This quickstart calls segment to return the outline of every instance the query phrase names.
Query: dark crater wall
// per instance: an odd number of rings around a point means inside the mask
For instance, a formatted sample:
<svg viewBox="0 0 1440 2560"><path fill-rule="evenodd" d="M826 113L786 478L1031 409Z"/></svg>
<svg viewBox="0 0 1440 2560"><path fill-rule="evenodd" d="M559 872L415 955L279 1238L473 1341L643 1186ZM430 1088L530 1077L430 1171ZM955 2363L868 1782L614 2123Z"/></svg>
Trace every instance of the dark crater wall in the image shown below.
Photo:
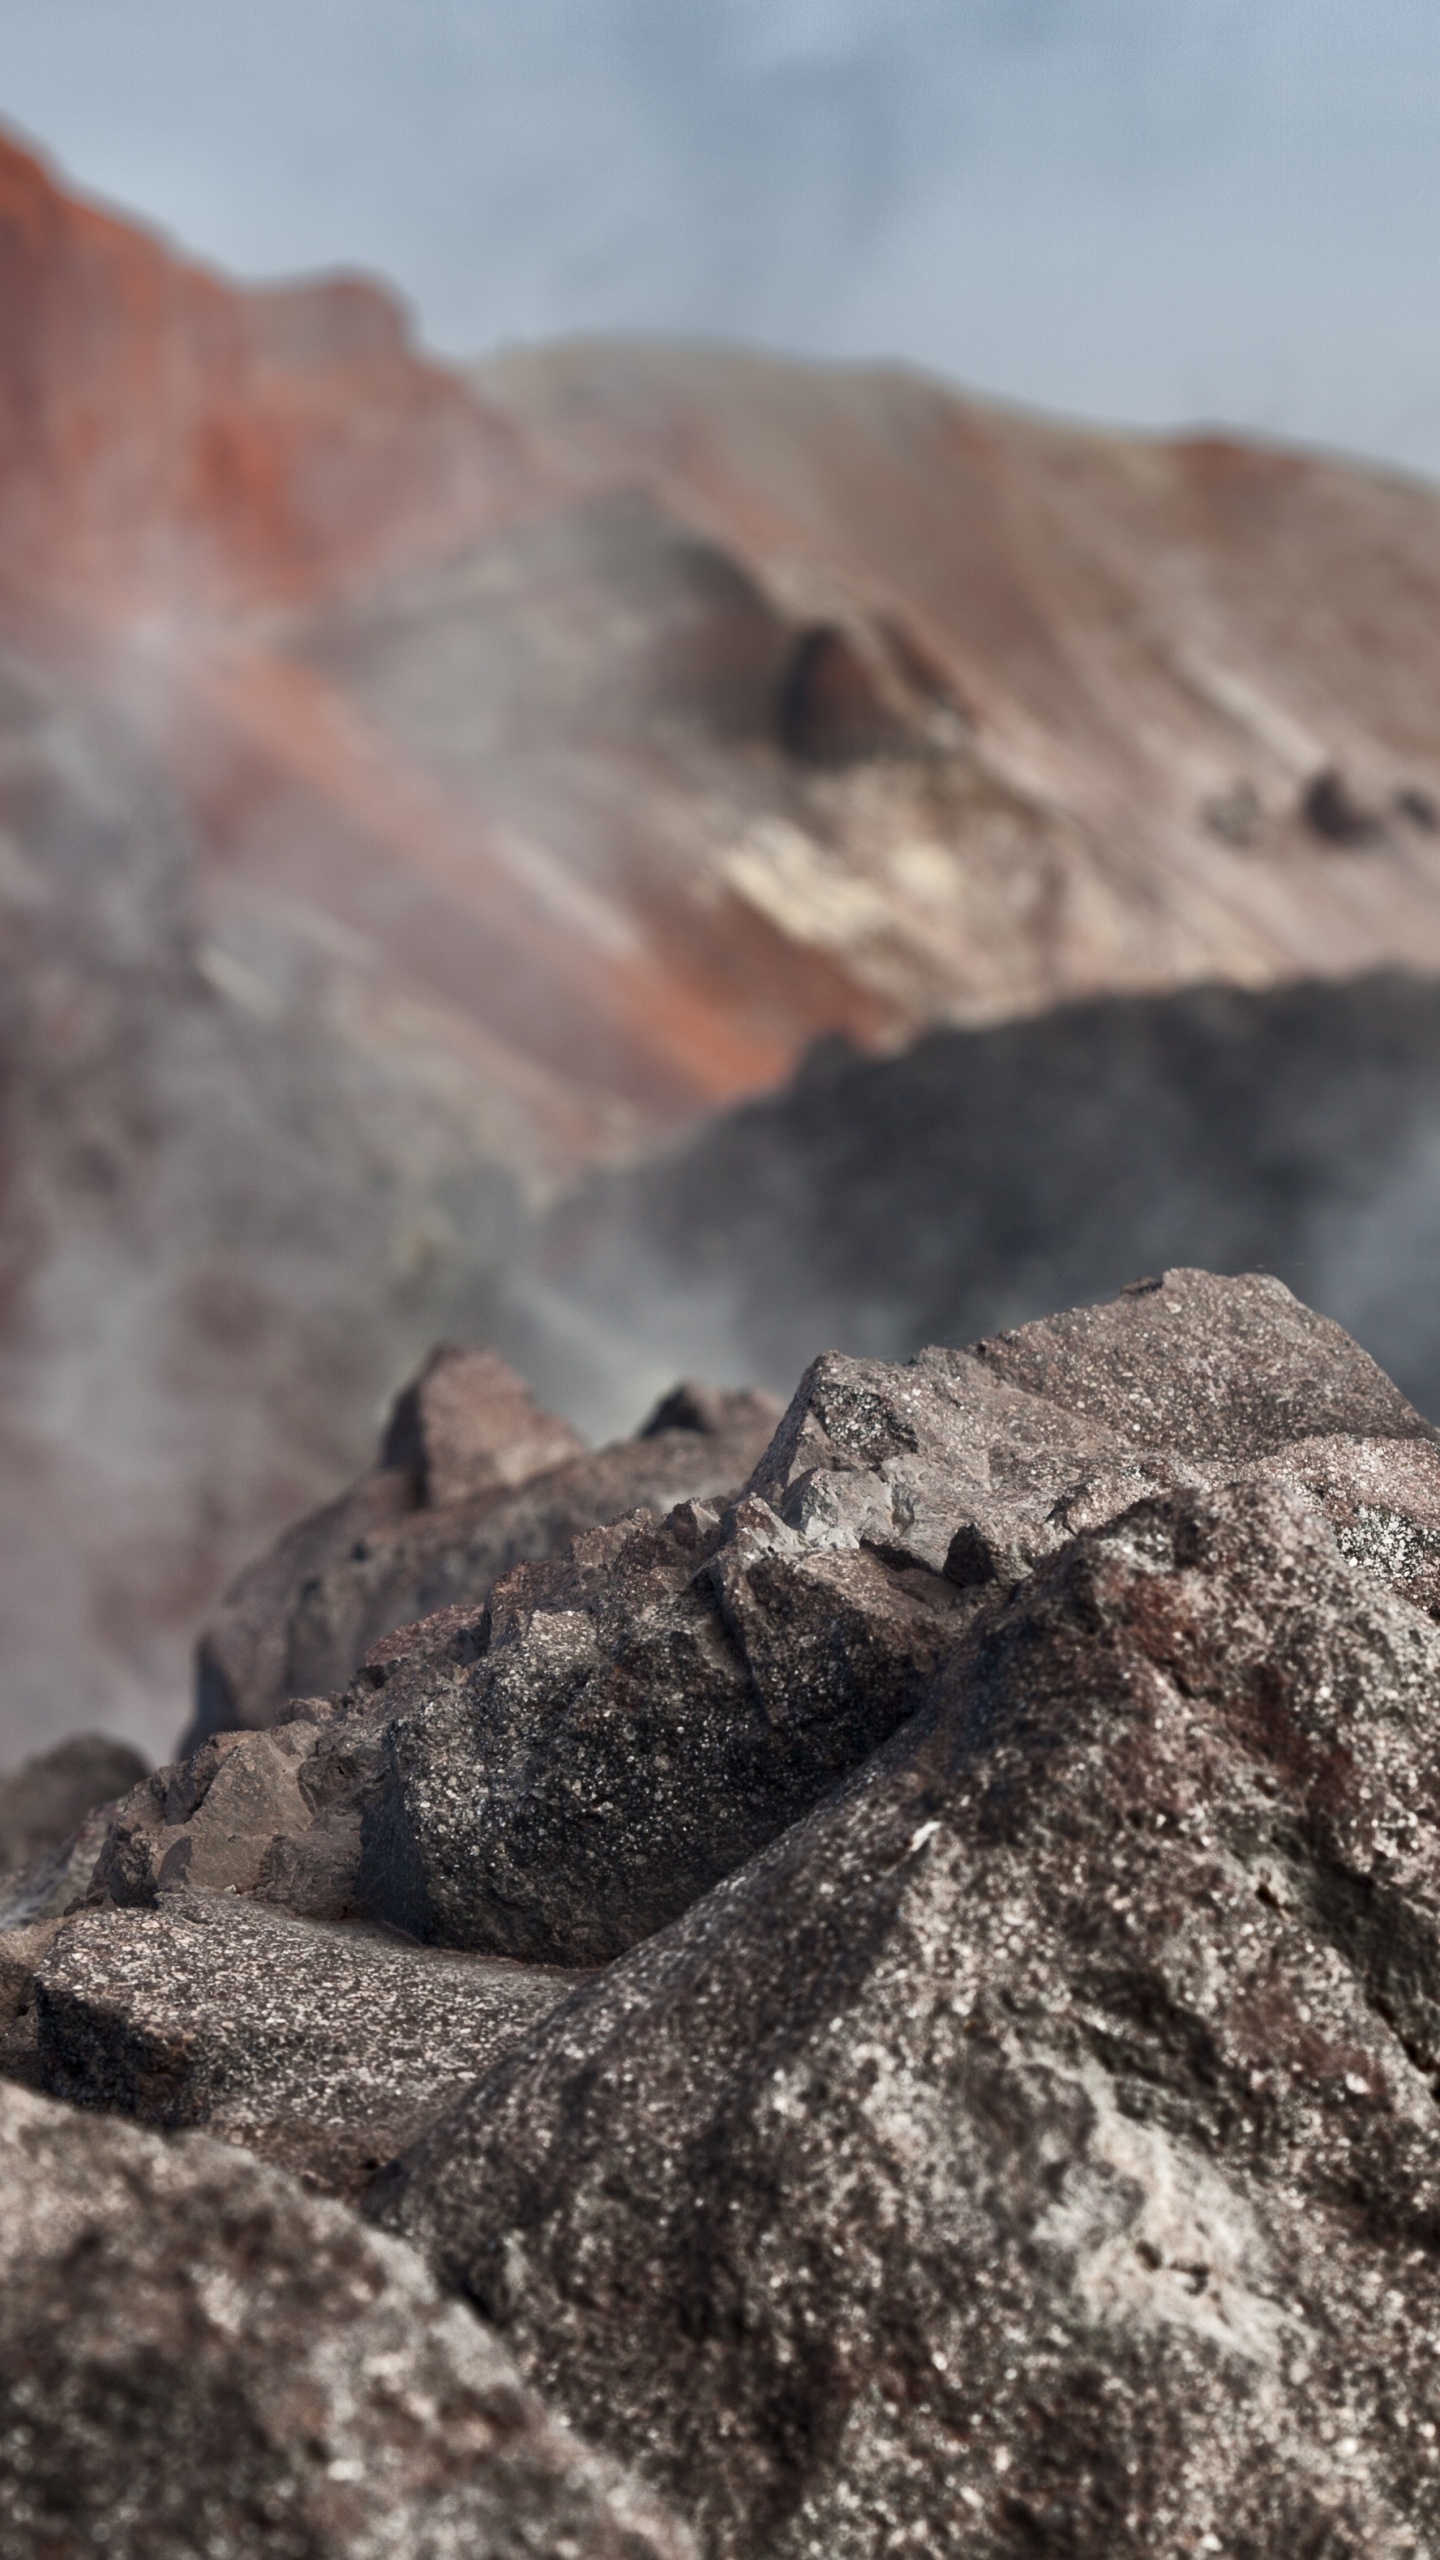
<svg viewBox="0 0 1440 2560"><path fill-rule="evenodd" d="M1386 974L1254 993L1211 985L1157 997L1096 999L987 1029L936 1031L896 1058L867 1059L839 1041L822 1044L782 1092L720 1117L666 1157L625 1178L599 1181L552 1218L539 1257L543 1282L565 1309L583 1308L590 1332L536 1317L533 1297L511 1317L512 1342L552 1393L583 1392L582 1357L623 1362L623 1344L642 1339L650 1355L693 1365L703 1341L713 1371L718 1331L736 1371L787 1388L818 1344L893 1358L929 1341L959 1343L1062 1303L1100 1298L1138 1274L1185 1261L1224 1271L1266 1269L1352 1330L1426 1411L1440 1412L1440 987L1420 978Z"/></svg>

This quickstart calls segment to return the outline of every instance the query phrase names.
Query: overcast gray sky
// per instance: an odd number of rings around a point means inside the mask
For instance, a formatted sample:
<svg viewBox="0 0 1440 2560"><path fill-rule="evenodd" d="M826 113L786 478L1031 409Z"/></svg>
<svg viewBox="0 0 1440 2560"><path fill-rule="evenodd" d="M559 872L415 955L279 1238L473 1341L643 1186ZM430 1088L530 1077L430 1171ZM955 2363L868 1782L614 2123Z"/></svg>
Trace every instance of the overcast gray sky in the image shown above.
<svg viewBox="0 0 1440 2560"><path fill-rule="evenodd" d="M1440 0L0 0L0 116L47 147L76 182L156 221L186 246L245 274L366 264L403 286L432 345L465 354L520 337L612 329L740 338L827 355L902 357L990 390L1072 412L1152 424L1223 420L1440 468Z"/></svg>

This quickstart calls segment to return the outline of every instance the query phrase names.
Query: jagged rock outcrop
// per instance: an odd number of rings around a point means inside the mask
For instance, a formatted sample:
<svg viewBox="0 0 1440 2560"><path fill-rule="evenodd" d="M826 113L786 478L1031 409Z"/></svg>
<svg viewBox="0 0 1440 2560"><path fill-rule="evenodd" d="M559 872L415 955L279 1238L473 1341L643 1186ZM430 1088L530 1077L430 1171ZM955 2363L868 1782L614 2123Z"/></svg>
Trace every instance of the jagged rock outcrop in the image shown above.
<svg viewBox="0 0 1440 2560"><path fill-rule="evenodd" d="M580 1966L608 1960L665 1923L799 1816L921 1706L974 1618L1081 1530L1113 1518L1147 1494L1252 1479L1297 1485L1324 1506L1347 1553L1423 1607L1440 1607L1440 1451L1433 1431L1358 1347L1272 1280L1180 1272L1135 1286L1116 1301L898 1367L826 1355L813 1364L738 1501L680 1503L665 1520L643 1509L499 1579L482 1605L451 1608L383 1640L354 1688L333 1701L299 1702L269 1731L214 1736L189 1760L138 1787L112 1817L94 1879L117 1902L143 1907L173 1887L246 1892L315 1919L375 1918L434 1942L527 1960Z"/></svg>
<svg viewBox="0 0 1440 2560"><path fill-rule="evenodd" d="M495 1580L519 1562L552 1554L574 1536L643 1505L669 1510L677 1501L729 1496L747 1477L780 1414L779 1402L755 1391L713 1389L690 1381L670 1391L634 1439L589 1452L565 1423L539 1410L522 1380L491 1353L436 1352L419 1380L402 1392L382 1438L379 1465L345 1496L289 1529L271 1551L241 1573L199 1641L192 1745L214 1732L273 1723L291 1699L342 1690L387 1634L451 1606L479 1609Z"/></svg>
<svg viewBox="0 0 1440 2560"><path fill-rule="evenodd" d="M218 1735L115 1810L86 1906L0 1937L0 2072L162 2125L196 2121L350 2194L408 2241L503 2334L528 2382L693 2522L707 2560L859 2560L908 2547L959 2560L1288 2552L1419 2560L1440 2538L1440 2463L1431 2411L1440 2197L1440 1440L1363 1352L1271 1279L1179 1270L1092 1306L903 1365L822 1356L733 1501L634 1513L500 1579L487 1602L392 1632L353 1688L262 1730ZM495 1961L521 1948L596 1974Z"/></svg>
<svg viewBox="0 0 1440 2560"><path fill-rule="evenodd" d="M1440 2491L1430 2407L1440 2135L1435 2118L1440 1637L1430 1619L1343 1556L1321 1508L1291 1488L1258 1482L1154 1497L1071 1542L977 1630L929 1710L832 1801L542 2027L391 2174L383 2210L509 2334L528 2373L603 2440L682 2498L711 2554L836 2560L897 2544L939 2554L1272 2552L1419 2553L1440 2529Z"/></svg>
<svg viewBox="0 0 1440 2560"><path fill-rule="evenodd" d="M361 1907L435 1941L562 1963L600 1963L650 1933L799 1814L914 1710L954 1639L964 1600L940 1575L890 1570L875 1556L817 1551L755 1499L722 1516L710 1504L681 1504L665 1523L644 1515L587 1534L551 1564L521 1568L493 1593L482 1655L385 1725L366 1820L358 1889Z"/></svg>
<svg viewBox="0 0 1440 2560"><path fill-rule="evenodd" d="M540 2552L591 2560L687 2560L689 2537L646 2495L549 2419L494 2339L459 2306L442 2300L412 2253L362 2227L343 2206L309 2197L279 2172L201 2136L169 2141L0 2085L0 2555L9 2560L103 2548L121 2560L240 2560L389 2560L532 2560Z"/></svg>
<svg viewBox="0 0 1440 2560"><path fill-rule="evenodd" d="M175 1887L246 1893L316 1920L381 1920L431 1942L527 1961L582 1966L606 1961L660 1927L795 1820L921 1706L974 1618L1072 1538L1154 1493L1251 1479L1296 1485L1322 1504L1347 1552L1422 1607L1440 1607L1440 1453L1435 1434L1361 1350L1272 1280L1177 1272L1092 1308L898 1367L826 1355L812 1365L739 1500L636 1512L499 1578L482 1602L450 1608L384 1639L348 1693L295 1704L267 1731L213 1735L190 1759L137 1787L111 1818L95 1869L96 1890L140 1908Z"/></svg>
<svg viewBox="0 0 1440 2560"><path fill-rule="evenodd" d="M721 1517L703 1506L593 1534L553 1564L522 1570L495 1590L481 1657L385 1726L359 1887L363 1906L429 1938L553 1961L601 1961L658 1927L802 1812L914 1711L973 1611L1082 1529L1114 1517L1146 1492L1258 1474L1314 1486L1350 1542L1422 1602L1440 1602L1440 1453L1433 1433L1362 1351L1272 1280L1174 1272L1119 1299L959 1351L931 1350L903 1368L827 1355L808 1371L744 1499Z"/></svg>

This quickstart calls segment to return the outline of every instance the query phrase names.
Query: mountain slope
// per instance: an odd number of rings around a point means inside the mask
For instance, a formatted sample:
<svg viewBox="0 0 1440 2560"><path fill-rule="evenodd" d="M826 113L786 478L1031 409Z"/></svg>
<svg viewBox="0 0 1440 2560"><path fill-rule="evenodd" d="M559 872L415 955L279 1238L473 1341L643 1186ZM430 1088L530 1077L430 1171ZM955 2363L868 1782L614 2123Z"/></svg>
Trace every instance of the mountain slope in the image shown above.
<svg viewBox="0 0 1440 2560"><path fill-rule="evenodd" d="M903 373L835 371L709 349L586 345L508 355L463 375L426 359L380 286L345 278L243 291L65 191L29 154L0 141L0 1027L5 1071L0 1204L0 1440L8 1454L0 1611L6 1755L59 1721L117 1722L156 1747L183 1719L189 1634L244 1557L362 1464L387 1394L435 1333L494 1334L531 1211L779 1085L825 1034L882 1058L941 1027L1001 1025L1074 1000L1440 966L1440 499L1426 488L1313 457L1083 433L1004 413ZM583 1293L526 1317L542 1389L609 1426L633 1425L652 1380Z"/></svg>

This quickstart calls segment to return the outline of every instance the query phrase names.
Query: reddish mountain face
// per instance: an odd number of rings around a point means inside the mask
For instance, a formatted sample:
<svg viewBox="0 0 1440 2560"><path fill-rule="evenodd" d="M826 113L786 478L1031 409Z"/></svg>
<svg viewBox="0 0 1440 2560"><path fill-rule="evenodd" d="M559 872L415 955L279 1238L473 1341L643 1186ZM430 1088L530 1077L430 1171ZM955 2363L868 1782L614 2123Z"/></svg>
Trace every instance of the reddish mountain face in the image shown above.
<svg viewBox="0 0 1440 2560"><path fill-rule="evenodd" d="M104 636L203 840L197 890L231 975L323 977L367 1037L393 1043L407 1021L523 1159L557 1174L779 1077L819 1030L889 1046L932 1020L980 1021L1094 991L1440 960L1440 508L1430 490L1320 460L1208 441L1166 445L1059 429L981 407L908 375L839 372L700 350L585 345L499 360L464 380L416 356L394 303L359 280L241 293L59 191L31 158L0 151L0 566L9 613Z"/></svg>
<svg viewBox="0 0 1440 2560"><path fill-rule="evenodd" d="M88 619L208 615L315 599L348 576L443 545L492 523L523 476L511 435L446 373L417 361L391 298L358 278L243 294L176 258L140 231L63 195L33 158L0 142L0 548L7 585Z"/></svg>
<svg viewBox="0 0 1440 2560"><path fill-rule="evenodd" d="M4 1085L0 1429L17 1498L0 1592L13 1631L0 1661L17 1726L117 1715L153 1740L182 1719L186 1635L235 1564L363 1458L385 1390L439 1332L482 1337L527 1204L781 1078L823 1032L884 1051L933 1023L985 1024L1085 994L1440 965L1440 500L1428 488L1304 456L1077 432L990 409L906 374L828 370L710 350L587 345L507 357L463 375L422 359L389 297L359 280L243 292L63 192L30 156L0 144L0 984Z"/></svg>

